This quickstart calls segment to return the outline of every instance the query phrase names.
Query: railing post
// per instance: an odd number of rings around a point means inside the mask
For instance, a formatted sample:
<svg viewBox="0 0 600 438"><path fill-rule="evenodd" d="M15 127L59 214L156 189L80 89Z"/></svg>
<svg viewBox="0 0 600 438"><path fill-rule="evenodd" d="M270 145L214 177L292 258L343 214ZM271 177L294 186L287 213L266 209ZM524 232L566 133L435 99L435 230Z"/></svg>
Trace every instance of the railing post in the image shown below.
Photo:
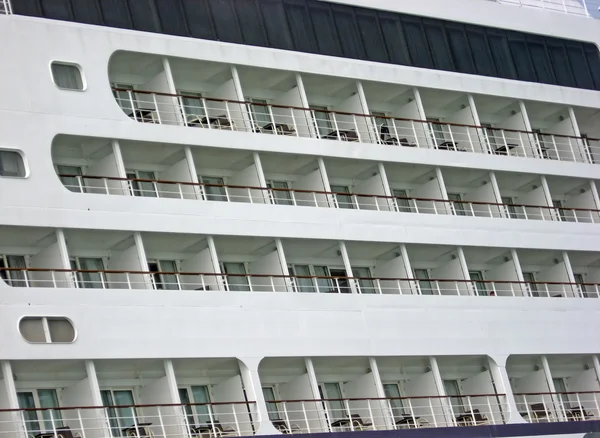
<svg viewBox="0 0 600 438"><path fill-rule="evenodd" d="M205 98L201 98L202 103L203 105L205 116L207 121L208 129L212 129L211 126L210 118L207 105L206 104L206 100Z"/></svg>
<svg viewBox="0 0 600 438"><path fill-rule="evenodd" d="M127 91L131 106L132 114L134 118L134 120L138 121L137 118L136 110L136 106L134 103L133 94L132 90L127 90Z"/></svg>
<svg viewBox="0 0 600 438"><path fill-rule="evenodd" d="M81 413L81 409L77 408L77 413L79 425L81 432L82 438L87 438L86 436L86 432L83 423Z"/></svg>
<svg viewBox="0 0 600 438"><path fill-rule="evenodd" d="M232 118L229 106L229 104L226 100L225 102L225 106L227 117L229 121L230 125L230 130L234 131L234 121Z"/></svg>
<svg viewBox="0 0 600 438"><path fill-rule="evenodd" d="M302 410L305 423L307 432L310 433L311 433L310 427L310 423L309 423L305 405L305 402L303 401L301 402L302 406Z"/></svg>
<svg viewBox="0 0 600 438"><path fill-rule="evenodd" d="M154 93L152 93L153 101L157 116L159 125L160 124L162 124L159 108L158 110L158 104L156 98L156 94Z"/></svg>
<svg viewBox="0 0 600 438"><path fill-rule="evenodd" d="M415 139L416 145L419 149L421 147L419 141L418 135L417 134L414 120L411 120L411 125Z"/></svg>
<svg viewBox="0 0 600 438"><path fill-rule="evenodd" d="M164 437L168 437L167 436L163 420L161 412L161 407L158 407L158 412L159 422L162 433Z"/></svg>
<svg viewBox="0 0 600 438"><path fill-rule="evenodd" d="M293 108L290 108L292 122L294 129L295 134L298 138L300 136L299 133L299 132Z"/></svg>
<svg viewBox="0 0 600 438"><path fill-rule="evenodd" d="M333 115L332 116L332 118L337 137L339 141L342 141L341 136L339 131L339 127L337 121L336 113L333 112L329 114Z"/></svg>
<svg viewBox="0 0 600 438"><path fill-rule="evenodd" d="M353 117L353 121L357 136L358 137L358 141L362 143L363 142L361 136L358 126L355 113L351 116ZM368 127L368 124L367 125Z"/></svg>

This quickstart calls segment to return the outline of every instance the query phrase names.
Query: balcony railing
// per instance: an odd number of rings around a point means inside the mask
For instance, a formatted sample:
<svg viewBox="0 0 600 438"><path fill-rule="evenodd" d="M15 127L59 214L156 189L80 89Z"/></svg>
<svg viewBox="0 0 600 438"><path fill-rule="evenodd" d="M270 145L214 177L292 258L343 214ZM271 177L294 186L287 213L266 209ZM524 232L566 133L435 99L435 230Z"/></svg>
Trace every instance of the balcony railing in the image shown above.
<svg viewBox="0 0 600 438"><path fill-rule="evenodd" d="M111 437L166 438L200 437L211 438L220 438L224 436L247 436L256 434L258 418L254 401L245 402L205 403L141 405L127 405L96 407L89 406L36 409L0 409L0 438L24 438L32 436L39 438Z"/></svg>
<svg viewBox="0 0 600 438"><path fill-rule="evenodd" d="M0 276L7 285L14 287L70 287L94 289L138 289L261 292L325 293L342 294L350 293L363 294L386 294L440 296L445 295L463 296L577 298L600 298L600 283L538 282L444 279L388 278L331 276L305 276L254 274L238 274L150 271L103 270L88 270L0 267Z"/></svg>
<svg viewBox="0 0 600 438"><path fill-rule="evenodd" d="M519 412L523 418L530 422L556 422L573 421L600 420L600 391L584 391L582 392L528 393L515 393L515 398Z"/></svg>
<svg viewBox="0 0 600 438"><path fill-rule="evenodd" d="M531 8L535 8L581 16L590 17L590 16L586 3L587 0L493 0L503 4L508 4Z"/></svg>
<svg viewBox="0 0 600 438"><path fill-rule="evenodd" d="M408 213L435 214L495 218L501 218L591 223L600 223L600 210L579 208L556 207L522 204L505 204L489 202L448 200L432 198L406 197L353 193L347 193L249 186L199 183L151 179L126 178L99 176L89 176L58 174L65 186L72 192L120 195L131 195L144 197L207 200L212 201L252 203L365 210L388 211Z"/></svg>
<svg viewBox="0 0 600 438"><path fill-rule="evenodd" d="M488 154L590 163L600 163L600 139L553 134L452 123L446 123L404 118L376 116L336 111L316 110L307 108L210 98L137 90L114 88L115 98L125 113L131 118L142 123L177 125L198 128L238 131L285 136L302 137L374 144Z"/></svg>
<svg viewBox="0 0 600 438"><path fill-rule="evenodd" d="M491 424L505 424L508 420L508 408L503 394L476 394L457 397L439 396L432 396L385 398L358 398L303 400L281 400L267 402L269 417L274 425L283 433L304 433L379 430L399 430L416 428L472 426Z"/></svg>
<svg viewBox="0 0 600 438"><path fill-rule="evenodd" d="M4 14L8 15L13 13L12 12L11 0L0 0L0 14Z"/></svg>

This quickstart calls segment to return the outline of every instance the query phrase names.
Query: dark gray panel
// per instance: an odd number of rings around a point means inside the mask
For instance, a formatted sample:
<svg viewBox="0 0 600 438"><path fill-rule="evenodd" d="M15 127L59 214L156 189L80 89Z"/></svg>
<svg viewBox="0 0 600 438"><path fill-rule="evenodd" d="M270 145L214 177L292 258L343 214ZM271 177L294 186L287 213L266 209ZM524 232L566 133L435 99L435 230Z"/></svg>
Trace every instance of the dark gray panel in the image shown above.
<svg viewBox="0 0 600 438"><path fill-rule="evenodd" d="M104 24L108 26L120 28L125 28L129 29L133 28L130 13L128 6L127 1L123 0L103 0L99 2L103 18Z"/></svg>
<svg viewBox="0 0 600 438"><path fill-rule="evenodd" d="M455 71L454 65L447 40L445 31L441 21L439 20L423 19L423 23L427 40L434 65L434 68L449 71Z"/></svg>
<svg viewBox="0 0 600 438"><path fill-rule="evenodd" d="M517 74L517 78L524 81L535 82L537 81L537 76L525 38L525 34L509 31L507 34L508 43Z"/></svg>
<svg viewBox="0 0 600 438"><path fill-rule="evenodd" d="M98 25L104 24L98 3L98 0L89 0L85 1L77 0L71 0L71 9L73 13L74 17L74 21L83 23Z"/></svg>
<svg viewBox="0 0 600 438"><path fill-rule="evenodd" d="M397 14L378 13L379 22L380 24L390 62L395 64L406 65L414 65L410 55L403 28L403 26Z"/></svg>
<svg viewBox="0 0 600 438"><path fill-rule="evenodd" d="M319 51L321 54L333 56L343 56L342 53L338 35L331 13L329 4L327 3L314 0L308 0L308 6L310 17L311 17Z"/></svg>
<svg viewBox="0 0 600 438"><path fill-rule="evenodd" d="M292 40L295 49L302 52L317 53L319 52L311 19L304 0L284 0L284 6Z"/></svg>
<svg viewBox="0 0 600 438"><path fill-rule="evenodd" d="M477 73L473 59L472 49L471 49L468 38L466 34L465 28L462 24L446 23L445 28L448 39L449 48L457 71L464 73L474 74Z"/></svg>
<svg viewBox="0 0 600 438"><path fill-rule="evenodd" d="M71 11L70 4L68 0L40 0L41 11L43 16L47 18L62 20L67 21L71 21L73 18Z"/></svg>
<svg viewBox="0 0 600 438"><path fill-rule="evenodd" d="M268 44L267 38L262 20L262 15L256 0L238 0L234 2L235 9L243 40L245 44L260 46L267 46Z"/></svg>
<svg viewBox="0 0 600 438"><path fill-rule="evenodd" d="M371 61L380 62L390 62L390 60L376 12L363 9L357 9L356 14L357 25L361 36L367 59Z"/></svg>
<svg viewBox="0 0 600 438"><path fill-rule="evenodd" d="M170 35L191 36L191 34L188 28L183 7L180 0L155 0L155 5L160 25L161 31Z"/></svg>
<svg viewBox="0 0 600 438"><path fill-rule="evenodd" d="M227 42L238 43L243 43L242 37L235 11L231 0L210 0L208 3L210 8L218 40Z"/></svg>
<svg viewBox="0 0 600 438"><path fill-rule="evenodd" d="M583 43L585 53L590 71L593 72L591 76L594 82L595 88L596 90L600 90L600 53L597 46L593 44L589 43Z"/></svg>
<svg viewBox="0 0 600 438"><path fill-rule="evenodd" d="M181 0L187 24L191 37L213 40L217 39L216 34L208 6L209 0Z"/></svg>
<svg viewBox="0 0 600 438"><path fill-rule="evenodd" d="M367 59L358 28L354 11L356 9L348 6L332 4L331 8L340 42L343 56L356 59Z"/></svg>
<svg viewBox="0 0 600 438"><path fill-rule="evenodd" d="M497 75L502 78L517 79L517 76L513 60L508 44L505 31L496 29L487 29L487 39L489 43L492 56L497 71Z"/></svg>
<svg viewBox="0 0 600 438"><path fill-rule="evenodd" d="M532 62L536 75L538 81L543 83L552 84L557 84L556 78L554 73L552 64L549 57L545 42L545 38L538 36L529 35L527 38L527 43Z"/></svg>
<svg viewBox="0 0 600 438"><path fill-rule="evenodd" d="M259 3L267 36L269 47L292 50L294 48L282 0L261 0Z"/></svg>
<svg viewBox="0 0 600 438"><path fill-rule="evenodd" d="M161 31L159 22L154 3L154 0L128 0L129 9L132 17L133 24L133 28L140 31L157 32ZM176 4L176 0L172 1Z"/></svg>
<svg viewBox="0 0 600 438"><path fill-rule="evenodd" d="M571 41L565 44L567 51L567 58L575 75L577 87L588 89L594 89L594 82L590 70L585 52L584 52L582 43Z"/></svg>
<svg viewBox="0 0 600 438"><path fill-rule="evenodd" d="M434 68L427 40L421 19L417 17L403 16L402 19L402 23L411 59L415 67Z"/></svg>
<svg viewBox="0 0 600 438"><path fill-rule="evenodd" d="M475 73L486 76L494 76L498 75L488 41L486 34L483 28L476 26L465 25L465 29L475 67Z"/></svg>
<svg viewBox="0 0 600 438"><path fill-rule="evenodd" d="M560 85L571 87L574 87L578 84L576 84L571 66L568 60L567 50L562 42L556 39L550 39L546 44L548 49L548 53L557 82Z"/></svg>

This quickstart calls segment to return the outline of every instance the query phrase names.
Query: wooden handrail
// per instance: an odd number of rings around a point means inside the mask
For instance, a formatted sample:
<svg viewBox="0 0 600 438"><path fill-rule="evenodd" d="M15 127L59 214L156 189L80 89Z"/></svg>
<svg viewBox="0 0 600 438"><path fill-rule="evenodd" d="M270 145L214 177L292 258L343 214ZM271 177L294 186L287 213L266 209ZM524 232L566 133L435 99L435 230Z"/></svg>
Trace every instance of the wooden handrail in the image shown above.
<svg viewBox="0 0 600 438"><path fill-rule="evenodd" d="M130 182L140 182L160 184L167 184L188 186L209 187L220 187L232 189L238 189L268 191L318 194L320 195L353 196L364 198L373 198L391 200L406 200L434 202L453 204L463 204L482 205L502 207L538 208L555 211L578 211L595 212L600 213L600 209L591 209L568 207L559 207L539 205L521 204L506 204L480 201L458 200L448 200L433 198L411 197L393 196L374 194L351 193L322 191L302 189L286 188L274 188L254 186L247 186L223 184L204 183L200 183L181 181L116 177L104 176L80 175L58 174L59 177L104 180Z"/></svg>
<svg viewBox="0 0 600 438"><path fill-rule="evenodd" d="M545 135L563 138L569 138L581 140L600 141L600 138L596 138L561 134L547 133L539 133L532 131L521 130L509 128L493 128L478 125L464 124L453 122L441 122L417 119L387 116L375 116L371 114L366 114L311 108L273 104L257 103L249 101L243 101L206 97L201 97L183 94L176 94L143 90L135 90L112 87L113 91L129 92L133 94L146 94L166 97L179 98L186 97L208 101L232 103L232 104L245 105L260 106L276 108L297 110L311 113L315 111L329 113L365 118L395 120L399 121L414 122L424 124L433 124L485 130L490 129L500 131L520 133L537 136L538 134L543 136Z"/></svg>
<svg viewBox="0 0 600 438"><path fill-rule="evenodd" d="M249 401L221 402L186 403L174 403L152 404L115 405L111 406L91 406L87 405L81 406L64 406L49 408L20 408L0 409L0 413L9 412L47 411L64 411L76 409L83 410L91 410L117 408L139 408L162 407L173 407L196 406L209 406L232 405L239 405L256 404L256 401Z"/></svg>
<svg viewBox="0 0 600 438"><path fill-rule="evenodd" d="M600 283L582 283L560 282L494 280L448 279L450 278L438 279L433 278L427 279L392 277L361 277L339 276L317 276L270 274L238 274L199 272L171 271L147 271L125 270L91 270L77 269L55 268L22 268L0 267L0 272L4 271L25 272L47 272L70 273L90 273L113 274L150 275L167 275L190 276L225 277L262 278L303 279L318 279L372 281L434 282L445 283L451 282L455 283L476 284L480 283L501 284L522 284L527 285L531 284L550 285L566 285L577 286L588 285L593 286L600 285Z"/></svg>
<svg viewBox="0 0 600 438"><path fill-rule="evenodd" d="M584 391L580 391L558 392L545 392L517 393L513 393L513 395L518 396L527 396L550 395L565 395L588 394L596 394L600 395L600 391L588 390Z"/></svg>
<svg viewBox="0 0 600 438"><path fill-rule="evenodd" d="M354 397L344 398L333 398L311 399L283 400L279 400L267 401L267 403L275 404L278 403L289 403L312 402L319 403L325 401L325 402L354 401L375 401L398 400L431 399L440 399L463 398L470 397L474 398L481 397L503 397L507 394L461 394L463 395L452 396L442 395L420 396L383 397L353 398Z"/></svg>

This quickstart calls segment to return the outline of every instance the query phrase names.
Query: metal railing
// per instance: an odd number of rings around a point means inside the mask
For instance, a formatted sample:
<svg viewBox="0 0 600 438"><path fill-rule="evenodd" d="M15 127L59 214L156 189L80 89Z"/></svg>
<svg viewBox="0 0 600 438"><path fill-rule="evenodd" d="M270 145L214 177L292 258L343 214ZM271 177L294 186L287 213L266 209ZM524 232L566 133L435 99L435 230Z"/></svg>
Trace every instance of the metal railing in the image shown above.
<svg viewBox="0 0 600 438"><path fill-rule="evenodd" d="M11 287L57 287L99 289L137 289L260 292L328 293L341 294L351 293L362 294L386 294L440 296L461 296L579 298L600 298L600 283L532 282L501 280L428 279L406 278L387 278L332 276L311 276L268 274L235 274L186 272L66 269L1 267L0 276Z"/></svg>
<svg viewBox="0 0 600 438"><path fill-rule="evenodd" d="M442 396L427 396L384 398L354 398L307 400L280 400L267 402L269 417L276 428L284 434L376 430L399 430L417 428L473 426L491 424L506 424L508 420L508 409L504 394L475 394L456 397Z"/></svg>
<svg viewBox="0 0 600 438"><path fill-rule="evenodd" d="M600 391L584 391L582 392L572 392L516 393L514 394L518 410L522 417L528 421L537 423L542 422L556 422L573 421L600 420Z"/></svg>
<svg viewBox="0 0 600 438"><path fill-rule="evenodd" d="M27 438L33 436L37 438L87 438L97 437L180 438L220 438L224 436L247 436L256 434L258 418L254 401L240 402L175 404L142 404L96 407L90 406L37 409L0 409L0 438Z"/></svg>
<svg viewBox="0 0 600 438"><path fill-rule="evenodd" d="M209 129L322 139L461 152L470 152L508 156L591 163L600 163L600 139L545 133L453 123L446 123L406 118L390 117L269 104L181 95L148 91L113 88L115 98L125 113L131 118L142 123L175 125ZM189 103L187 99L193 99L195 103Z"/></svg>
<svg viewBox="0 0 600 438"><path fill-rule="evenodd" d="M412 197L391 196L355 193L347 193L294 189L172 181L168 180L58 174L66 188L74 192L98 194L127 195L146 197L236 202L364 210L388 211L408 213L435 214L480 217L591 223L600 223L600 210L591 209L520 204L506 204L490 202Z"/></svg>
<svg viewBox="0 0 600 438"><path fill-rule="evenodd" d="M0 14L4 14L8 15L12 14L12 11L11 0L0 0Z"/></svg>
<svg viewBox="0 0 600 438"><path fill-rule="evenodd" d="M504 4L509 4L524 7L541 9L575 15L591 17L586 4L586 0L494 0L499 3Z"/></svg>

